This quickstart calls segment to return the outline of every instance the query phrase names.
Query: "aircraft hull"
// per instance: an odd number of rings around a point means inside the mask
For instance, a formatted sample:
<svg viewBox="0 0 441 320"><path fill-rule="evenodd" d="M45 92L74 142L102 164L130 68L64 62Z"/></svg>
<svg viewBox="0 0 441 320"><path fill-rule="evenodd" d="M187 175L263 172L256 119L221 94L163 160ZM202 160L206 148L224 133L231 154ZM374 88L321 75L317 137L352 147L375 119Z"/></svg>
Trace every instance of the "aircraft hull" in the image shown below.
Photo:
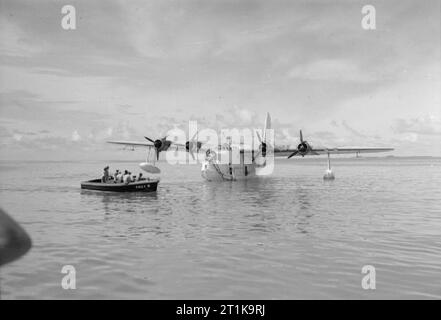
<svg viewBox="0 0 441 320"><path fill-rule="evenodd" d="M214 161L203 161L201 169L201 176L205 179L209 181L230 181L243 180L257 177L256 176L256 168L255 164L246 164L248 165L240 164L235 164L231 165L227 164L220 164Z"/></svg>

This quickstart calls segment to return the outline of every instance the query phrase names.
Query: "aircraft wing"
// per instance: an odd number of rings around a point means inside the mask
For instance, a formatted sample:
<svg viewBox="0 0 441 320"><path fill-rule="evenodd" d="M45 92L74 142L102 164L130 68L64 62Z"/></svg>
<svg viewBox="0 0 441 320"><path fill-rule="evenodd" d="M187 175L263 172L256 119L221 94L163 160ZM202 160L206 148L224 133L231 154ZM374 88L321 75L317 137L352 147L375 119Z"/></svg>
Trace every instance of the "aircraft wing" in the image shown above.
<svg viewBox="0 0 441 320"><path fill-rule="evenodd" d="M173 145L185 148L186 147L185 143L177 142L172 142L172 146Z"/></svg>
<svg viewBox="0 0 441 320"><path fill-rule="evenodd" d="M145 142L127 141L107 141L107 143L123 145L131 147L143 146L144 147L152 147L154 146L153 143L145 141Z"/></svg>
<svg viewBox="0 0 441 320"><path fill-rule="evenodd" d="M395 149L391 148L383 148L369 147L365 148L351 147L342 147L338 148L313 148L307 155L309 154L313 155L332 154L341 154L362 153L374 153L392 151Z"/></svg>

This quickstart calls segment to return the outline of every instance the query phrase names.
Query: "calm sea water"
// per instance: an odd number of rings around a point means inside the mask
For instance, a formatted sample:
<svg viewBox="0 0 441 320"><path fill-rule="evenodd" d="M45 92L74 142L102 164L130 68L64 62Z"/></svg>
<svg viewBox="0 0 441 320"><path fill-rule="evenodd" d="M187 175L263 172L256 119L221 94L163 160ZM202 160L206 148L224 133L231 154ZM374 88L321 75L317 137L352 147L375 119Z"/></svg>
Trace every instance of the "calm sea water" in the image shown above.
<svg viewBox="0 0 441 320"><path fill-rule="evenodd" d="M0 162L0 205L23 225L33 239L33 249L23 258L0 269L2 299L29 298L77 299L81 298L190 299L254 299L354 298L369 299L396 298L441 298L441 159L381 158L337 159L333 161L336 181L323 181L326 159L305 159L277 160L274 174L264 178L242 182L213 183L202 180L199 166L171 166L161 162L161 181L157 194L114 194L80 190L80 181L100 176L103 162ZM76 270L76 290L64 290L61 286L63 265L73 265ZM373 265L376 270L376 290L364 290L361 285L363 265ZM128 169L138 173L137 162L109 162L111 169Z"/></svg>

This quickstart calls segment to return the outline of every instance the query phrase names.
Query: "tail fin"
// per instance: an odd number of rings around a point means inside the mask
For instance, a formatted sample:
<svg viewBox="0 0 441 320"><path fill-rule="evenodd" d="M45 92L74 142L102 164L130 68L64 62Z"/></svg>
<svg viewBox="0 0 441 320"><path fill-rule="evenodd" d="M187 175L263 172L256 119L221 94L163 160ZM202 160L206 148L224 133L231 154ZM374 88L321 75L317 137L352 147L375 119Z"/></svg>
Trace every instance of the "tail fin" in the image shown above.
<svg viewBox="0 0 441 320"><path fill-rule="evenodd" d="M266 133L267 129L271 129L271 118L269 113L267 111L267 113L264 126L263 133L263 141L266 141Z"/></svg>

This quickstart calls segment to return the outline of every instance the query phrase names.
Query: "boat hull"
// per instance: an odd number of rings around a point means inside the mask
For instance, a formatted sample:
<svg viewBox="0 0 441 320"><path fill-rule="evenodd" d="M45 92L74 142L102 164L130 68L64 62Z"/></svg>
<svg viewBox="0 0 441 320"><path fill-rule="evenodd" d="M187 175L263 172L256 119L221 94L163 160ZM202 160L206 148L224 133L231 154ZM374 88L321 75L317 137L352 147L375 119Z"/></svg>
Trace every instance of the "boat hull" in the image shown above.
<svg viewBox="0 0 441 320"><path fill-rule="evenodd" d="M122 183L102 183L100 179L93 180L81 182L81 189L102 191L121 192L154 192L157 190L157 186L160 180L145 180L134 182L128 184Z"/></svg>

